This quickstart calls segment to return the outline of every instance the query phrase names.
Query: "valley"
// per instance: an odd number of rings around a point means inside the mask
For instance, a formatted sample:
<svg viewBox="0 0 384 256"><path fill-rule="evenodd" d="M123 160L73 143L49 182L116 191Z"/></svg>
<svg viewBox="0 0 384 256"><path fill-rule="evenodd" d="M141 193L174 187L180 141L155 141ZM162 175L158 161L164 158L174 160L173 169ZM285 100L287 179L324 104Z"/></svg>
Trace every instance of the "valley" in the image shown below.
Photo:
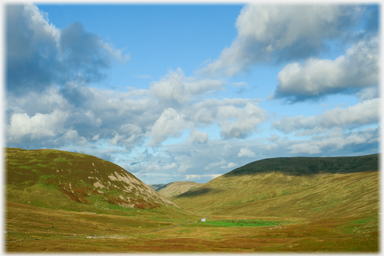
<svg viewBox="0 0 384 256"><path fill-rule="evenodd" d="M6 149L6 196L4 241L6 252L294 252L379 252L379 155L348 158L294 159L275 159L257 161L236 169L204 184L185 184L175 182L169 193L160 194L120 167L92 156L55 150L36 150ZM200 221L205 216L206 222ZM280 163L287 160L292 162Z"/></svg>

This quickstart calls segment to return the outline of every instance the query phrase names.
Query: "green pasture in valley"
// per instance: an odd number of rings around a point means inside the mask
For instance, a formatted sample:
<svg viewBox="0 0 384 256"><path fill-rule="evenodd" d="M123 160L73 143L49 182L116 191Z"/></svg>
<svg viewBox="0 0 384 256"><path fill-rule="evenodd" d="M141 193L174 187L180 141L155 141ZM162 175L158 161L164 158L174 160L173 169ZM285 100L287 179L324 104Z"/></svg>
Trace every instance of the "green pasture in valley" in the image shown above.
<svg viewBox="0 0 384 256"><path fill-rule="evenodd" d="M208 220L205 222L200 222L191 224L191 226L208 227L257 227L270 226L274 226L282 224L284 222L279 221L261 220L247 220L243 219L245 220Z"/></svg>

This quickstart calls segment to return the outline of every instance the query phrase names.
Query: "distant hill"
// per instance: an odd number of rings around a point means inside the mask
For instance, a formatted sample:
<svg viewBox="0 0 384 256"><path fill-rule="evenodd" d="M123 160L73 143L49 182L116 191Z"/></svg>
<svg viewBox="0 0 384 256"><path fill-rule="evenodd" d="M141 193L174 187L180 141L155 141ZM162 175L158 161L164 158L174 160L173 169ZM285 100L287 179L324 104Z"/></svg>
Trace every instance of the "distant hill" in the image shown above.
<svg viewBox="0 0 384 256"><path fill-rule="evenodd" d="M171 200L185 209L197 211L201 214L243 215L260 216L291 216L295 217L324 216L332 215L337 216L359 214L378 211L379 179L379 154L366 156L350 157L313 157L277 158L260 160L243 166L175 197Z"/></svg>
<svg viewBox="0 0 384 256"><path fill-rule="evenodd" d="M5 148L6 172L6 194L7 200L20 203L57 209L86 210L92 211L96 207L105 209L122 208L151 209L163 206L171 206L176 207L176 205L156 192L130 173L117 165L90 155L49 149L33 150L25 150L17 148Z"/></svg>
<svg viewBox="0 0 384 256"><path fill-rule="evenodd" d="M224 176L232 176L254 174L275 171L293 175L306 175L322 173L351 173L378 170L378 162L379 164L378 154L353 157L296 157L276 158L264 159L247 164L228 173Z"/></svg>
<svg viewBox="0 0 384 256"><path fill-rule="evenodd" d="M166 183L168 184L153 184L147 185L150 187L156 191L157 191L162 188L165 187L171 183Z"/></svg>
<svg viewBox="0 0 384 256"><path fill-rule="evenodd" d="M194 182L186 181L179 181L177 182L173 182L161 187L157 190L157 192L167 198L171 199L171 198L179 195L190 190L198 187L203 184Z"/></svg>

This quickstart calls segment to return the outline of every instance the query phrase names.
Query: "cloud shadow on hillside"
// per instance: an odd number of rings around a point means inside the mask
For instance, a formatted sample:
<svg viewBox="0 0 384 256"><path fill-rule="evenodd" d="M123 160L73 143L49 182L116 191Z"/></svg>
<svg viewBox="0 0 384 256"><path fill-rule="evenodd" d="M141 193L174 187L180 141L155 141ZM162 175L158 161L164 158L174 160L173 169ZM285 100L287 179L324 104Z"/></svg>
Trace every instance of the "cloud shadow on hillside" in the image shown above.
<svg viewBox="0 0 384 256"><path fill-rule="evenodd" d="M186 192L175 197L178 198L192 197L204 195L210 193L216 193L222 191L218 189L206 188L195 188L197 189L193 189Z"/></svg>

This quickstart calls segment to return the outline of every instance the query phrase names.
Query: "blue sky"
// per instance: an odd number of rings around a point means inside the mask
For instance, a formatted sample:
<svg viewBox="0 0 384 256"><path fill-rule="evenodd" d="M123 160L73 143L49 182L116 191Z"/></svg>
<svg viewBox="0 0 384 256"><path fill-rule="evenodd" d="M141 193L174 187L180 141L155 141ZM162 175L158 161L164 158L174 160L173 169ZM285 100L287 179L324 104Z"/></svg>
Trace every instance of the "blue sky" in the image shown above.
<svg viewBox="0 0 384 256"><path fill-rule="evenodd" d="M379 153L379 5L348 5L243 4L147 4L141 5L125 3L109 5L95 4L28 4L23 5L6 4L5 8L6 106L6 143L8 147L18 147L28 149L51 148L91 154L118 164L148 184L165 183L182 180L205 182L250 162L265 158L303 156L346 156Z"/></svg>

